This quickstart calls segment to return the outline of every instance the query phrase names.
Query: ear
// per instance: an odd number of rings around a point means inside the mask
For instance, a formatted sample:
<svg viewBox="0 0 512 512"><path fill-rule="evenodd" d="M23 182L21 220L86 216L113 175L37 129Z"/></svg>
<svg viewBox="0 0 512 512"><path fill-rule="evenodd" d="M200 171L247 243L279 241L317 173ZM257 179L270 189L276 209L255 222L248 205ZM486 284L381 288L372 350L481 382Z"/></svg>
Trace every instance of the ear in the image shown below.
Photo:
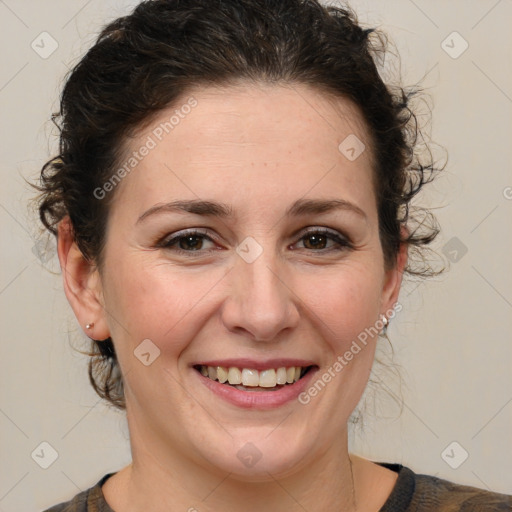
<svg viewBox="0 0 512 512"><path fill-rule="evenodd" d="M97 267L85 258L75 242L73 228L69 217L65 217L58 225L57 246L59 260L62 271L64 290L68 300L80 325L88 337L97 340L102 340L111 336L105 318L106 317L100 276ZM88 324L95 324L89 329L84 328Z"/></svg>
<svg viewBox="0 0 512 512"><path fill-rule="evenodd" d="M382 293L381 308L381 314L384 314L388 311L392 310L397 301L401 287L403 275L408 259L408 243L401 242L394 267L390 269L386 270ZM408 234L408 231L406 227L401 227L401 235L402 239L406 238Z"/></svg>

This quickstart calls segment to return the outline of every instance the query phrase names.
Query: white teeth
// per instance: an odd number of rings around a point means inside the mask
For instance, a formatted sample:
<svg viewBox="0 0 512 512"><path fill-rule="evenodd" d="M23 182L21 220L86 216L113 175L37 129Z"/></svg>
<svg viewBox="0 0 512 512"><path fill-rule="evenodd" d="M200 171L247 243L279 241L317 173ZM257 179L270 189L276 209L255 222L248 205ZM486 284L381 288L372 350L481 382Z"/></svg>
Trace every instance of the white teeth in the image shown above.
<svg viewBox="0 0 512 512"><path fill-rule="evenodd" d="M242 384L242 374L240 370L238 368L234 367L230 367L228 373L228 380L229 384L234 385L238 385Z"/></svg>
<svg viewBox="0 0 512 512"><path fill-rule="evenodd" d="M217 378L220 383L225 383L228 379L228 372L226 368L222 367L217 367Z"/></svg>
<svg viewBox="0 0 512 512"><path fill-rule="evenodd" d="M273 388L287 384L291 384L299 380L301 376L303 367L280 367L276 369L268 369L260 371L253 369L246 368L240 369L236 367L224 367L220 366L214 367L202 365L199 369L202 375L213 380L217 380L221 383L228 383L235 386L240 385L248 387L252 387Z"/></svg>
<svg viewBox="0 0 512 512"><path fill-rule="evenodd" d="M276 381L276 371L273 369L267 369L269 370L264 370L260 372L259 377L259 386L262 387L275 387L277 382Z"/></svg>
<svg viewBox="0 0 512 512"><path fill-rule="evenodd" d="M259 386L259 373L257 370L249 369L244 368L242 371L242 383L244 386L248 386L253 387Z"/></svg>
<svg viewBox="0 0 512 512"><path fill-rule="evenodd" d="M287 371L285 367L282 367L277 369L276 376L276 383L280 385L283 385L287 383Z"/></svg>

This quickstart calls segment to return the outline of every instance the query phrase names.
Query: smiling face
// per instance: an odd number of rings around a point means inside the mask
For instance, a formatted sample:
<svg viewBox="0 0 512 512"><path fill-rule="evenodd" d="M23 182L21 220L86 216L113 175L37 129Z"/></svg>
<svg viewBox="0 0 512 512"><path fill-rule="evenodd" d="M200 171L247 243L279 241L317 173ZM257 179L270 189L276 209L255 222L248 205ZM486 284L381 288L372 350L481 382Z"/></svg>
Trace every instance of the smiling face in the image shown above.
<svg viewBox="0 0 512 512"><path fill-rule="evenodd" d="M373 360L376 336L337 371L332 367L366 328L373 326L396 300L403 263L386 272L379 235L369 139L357 110L345 99L329 100L326 95L305 86L246 86L221 89L208 88L192 91L197 104L167 132L161 129L180 105L164 111L128 145L127 158L137 150L141 162L119 184L110 214L101 277L97 285L105 316L96 320L97 329L112 337L122 368L134 462L149 456L163 464L169 460L233 473L241 478L264 478L267 471L278 476L343 451L346 424L366 385ZM306 405L298 398L327 373L332 377ZM234 387L240 378L246 386Z"/></svg>

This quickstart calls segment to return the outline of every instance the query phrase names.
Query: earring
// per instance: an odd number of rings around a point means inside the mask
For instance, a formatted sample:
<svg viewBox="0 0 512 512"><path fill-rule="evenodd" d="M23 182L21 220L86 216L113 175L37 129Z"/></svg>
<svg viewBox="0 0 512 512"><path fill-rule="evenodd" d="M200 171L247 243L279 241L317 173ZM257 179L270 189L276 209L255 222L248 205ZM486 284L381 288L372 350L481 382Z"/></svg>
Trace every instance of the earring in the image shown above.
<svg viewBox="0 0 512 512"><path fill-rule="evenodd" d="M382 332L381 330L382 335L386 336L387 334L387 330L389 323L389 322L388 318L384 315L382 315L381 318L383 325Z"/></svg>
<svg viewBox="0 0 512 512"><path fill-rule="evenodd" d="M94 323L89 323L91 324L86 324L85 328L87 329L91 329L94 325Z"/></svg>

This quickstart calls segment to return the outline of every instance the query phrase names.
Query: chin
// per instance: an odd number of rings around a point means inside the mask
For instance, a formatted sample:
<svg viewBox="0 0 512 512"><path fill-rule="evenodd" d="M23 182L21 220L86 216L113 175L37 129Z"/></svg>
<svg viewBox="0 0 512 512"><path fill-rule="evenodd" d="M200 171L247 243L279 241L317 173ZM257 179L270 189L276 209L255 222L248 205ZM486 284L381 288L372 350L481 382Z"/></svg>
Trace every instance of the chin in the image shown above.
<svg viewBox="0 0 512 512"><path fill-rule="evenodd" d="M311 436L304 432L302 436L294 436L290 431L284 430L278 433L276 431L269 433L267 428L264 433L257 433L252 429L252 435L229 438L229 445L222 449L209 452L205 457L220 473L229 473L231 479L249 482L266 482L291 475L307 464L313 452Z"/></svg>

